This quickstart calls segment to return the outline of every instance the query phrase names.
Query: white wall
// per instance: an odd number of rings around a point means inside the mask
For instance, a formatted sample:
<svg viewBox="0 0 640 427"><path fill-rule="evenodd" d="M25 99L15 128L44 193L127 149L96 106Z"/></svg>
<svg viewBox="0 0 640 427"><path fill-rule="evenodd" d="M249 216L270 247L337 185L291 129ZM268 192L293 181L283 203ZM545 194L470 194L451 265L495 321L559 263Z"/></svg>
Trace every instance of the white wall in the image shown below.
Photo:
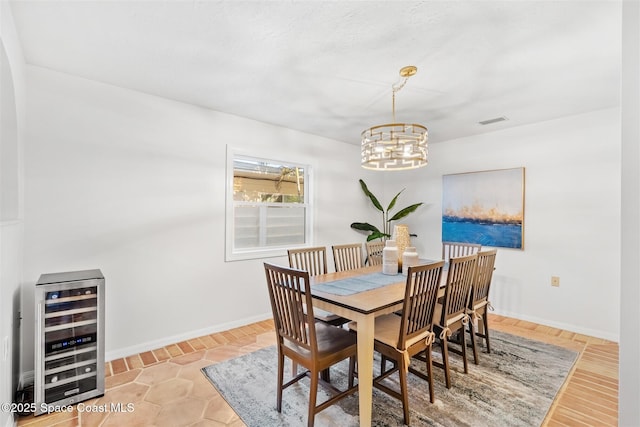
<svg viewBox="0 0 640 427"><path fill-rule="evenodd" d="M22 243L23 239L22 208L22 152L25 123L25 87L24 60L17 36L9 4L3 1L0 5L0 168L0 352L0 403L12 402L14 393L18 386L18 375L20 371L19 341L20 335L19 315L20 305L20 283L22 271ZM0 411L0 426L12 425L14 419L9 411Z"/></svg>
<svg viewBox="0 0 640 427"><path fill-rule="evenodd" d="M216 330L271 316L261 259L224 263L225 161L226 144L258 153L270 152L274 158L311 163L315 174L315 243L322 245L357 241L363 238L348 227L364 208L357 180L360 176L358 147L346 144L38 68L28 67L28 113L31 124L25 149L25 186L24 363L27 370L33 365L33 286L41 273L100 268L106 279L106 341L107 359L124 356ZM287 263L285 257L268 261Z"/></svg>
<svg viewBox="0 0 640 427"><path fill-rule="evenodd" d="M621 99L622 113L621 117L622 127L622 262L621 307L619 385L619 426L640 426L640 406L637 401L640 394L640 312L638 308L640 304L640 266L639 262L640 248L640 169L640 89L640 3L627 1L623 3L622 36L622 82Z"/></svg>
<svg viewBox="0 0 640 427"><path fill-rule="evenodd" d="M418 236L414 241L422 255L439 258L441 249L442 175L455 173L517 167L526 167L524 250L499 249L491 296L492 303L497 313L590 335L615 340L619 338L620 254L620 114L617 108L574 116L431 145L429 166L413 171L388 174L385 179L386 193L391 194L406 186L401 205L422 201L427 204L405 221ZM550 287L551 275L560 277L560 288Z"/></svg>

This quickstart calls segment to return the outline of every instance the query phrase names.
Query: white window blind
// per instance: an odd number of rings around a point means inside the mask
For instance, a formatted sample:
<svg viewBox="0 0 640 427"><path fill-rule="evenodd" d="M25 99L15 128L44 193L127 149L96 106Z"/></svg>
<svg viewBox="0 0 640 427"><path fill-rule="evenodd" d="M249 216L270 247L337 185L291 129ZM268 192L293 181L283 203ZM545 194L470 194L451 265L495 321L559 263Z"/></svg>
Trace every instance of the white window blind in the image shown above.
<svg viewBox="0 0 640 427"><path fill-rule="evenodd" d="M241 155L232 152L228 154L227 189L227 247L226 256L227 260L245 259L285 255L288 248L301 247L310 242L311 218L311 210L309 204L309 188L310 170L309 166L289 162L269 160Z"/></svg>

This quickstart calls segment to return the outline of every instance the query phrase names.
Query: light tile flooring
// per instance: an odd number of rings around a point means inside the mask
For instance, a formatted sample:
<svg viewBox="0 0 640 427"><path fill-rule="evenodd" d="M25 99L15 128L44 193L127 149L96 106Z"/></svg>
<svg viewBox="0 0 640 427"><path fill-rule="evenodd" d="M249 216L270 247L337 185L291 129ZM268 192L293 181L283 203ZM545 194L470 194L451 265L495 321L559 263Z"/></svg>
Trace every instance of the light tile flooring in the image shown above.
<svg viewBox="0 0 640 427"><path fill-rule="evenodd" d="M272 320L268 320L223 332L209 335L122 359L106 362L106 392L103 397L84 402L84 407L102 408L113 403L132 404L132 412L80 412L76 406L71 413L54 413L37 417L27 416L18 418L18 427L54 426L58 427L75 426L203 426L244 426L242 422L200 371L202 367L248 353L276 343ZM555 401L543 426L617 426L618 382L618 344L503 316L490 315L490 328L570 348L580 352L580 357L568 379Z"/></svg>

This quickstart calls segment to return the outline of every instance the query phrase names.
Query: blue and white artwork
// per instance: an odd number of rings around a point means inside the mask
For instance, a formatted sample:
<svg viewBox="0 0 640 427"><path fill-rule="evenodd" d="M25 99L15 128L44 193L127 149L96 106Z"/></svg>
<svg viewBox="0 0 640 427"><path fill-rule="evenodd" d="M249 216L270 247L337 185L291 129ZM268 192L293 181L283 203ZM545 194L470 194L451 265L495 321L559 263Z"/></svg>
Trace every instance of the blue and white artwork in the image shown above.
<svg viewBox="0 0 640 427"><path fill-rule="evenodd" d="M443 175L442 241L478 243L485 246L523 249L524 203L524 168L508 169Z"/></svg>

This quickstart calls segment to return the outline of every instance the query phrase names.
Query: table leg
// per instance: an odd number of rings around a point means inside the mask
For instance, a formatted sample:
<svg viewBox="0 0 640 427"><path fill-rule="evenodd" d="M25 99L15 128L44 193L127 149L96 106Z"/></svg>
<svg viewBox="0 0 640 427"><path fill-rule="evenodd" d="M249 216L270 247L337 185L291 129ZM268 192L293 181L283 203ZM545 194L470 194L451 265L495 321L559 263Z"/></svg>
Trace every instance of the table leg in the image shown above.
<svg viewBox="0 0 640 427"><path fill-rule="evenodd" d="M371 427L372 408L373 370L374 334L375 320L373 315L363 316L357 320L357 328L358 372L358 383L359 405L360 427Z"/></svg>

